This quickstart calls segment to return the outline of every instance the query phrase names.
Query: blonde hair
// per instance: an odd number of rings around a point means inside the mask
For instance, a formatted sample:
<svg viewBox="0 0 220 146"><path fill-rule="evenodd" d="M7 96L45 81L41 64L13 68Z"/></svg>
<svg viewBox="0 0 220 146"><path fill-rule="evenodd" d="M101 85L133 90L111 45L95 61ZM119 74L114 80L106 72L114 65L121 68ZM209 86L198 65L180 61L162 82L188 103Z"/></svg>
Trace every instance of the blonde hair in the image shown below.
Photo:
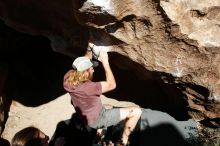
<svg viewBox="0 0 220 146"><path fill-rule="evenodd" d="M69 72L64 82L67 84L71 86L75 86L85 82L89 80L90 80L88 75L87 75L84 73L88 70L80 72L75 70L73 70Z"/></svg>

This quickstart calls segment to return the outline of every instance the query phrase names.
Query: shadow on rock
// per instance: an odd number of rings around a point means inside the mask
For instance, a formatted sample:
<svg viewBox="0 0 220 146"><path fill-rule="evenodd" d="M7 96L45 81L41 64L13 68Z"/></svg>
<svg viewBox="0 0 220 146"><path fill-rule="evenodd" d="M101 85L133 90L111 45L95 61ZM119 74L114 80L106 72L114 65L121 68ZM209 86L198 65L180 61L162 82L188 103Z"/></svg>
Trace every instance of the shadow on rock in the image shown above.
<svg viewBox="0 0 220 146"><path fill-rule="evenodd" d="M71 65L72 59L61 54L52 51L50 47L50 43L48 39L38 36L30 37L27 44L23 46L23 49L17 51L15 55L4 53L0 54L6 56L1 59L5 61L3 62L8 65L8 76L6 84L6 95L8 99L15 100L27 106L31 106L33 107L41 105L55 99L60 96L64 94L65 92L62 85L63 76L68 69L69 69Z"/></svg>
<svg viewBox="0 0 220 146"><path fill-rule="evenodd" d="M185 146L193 146L193 145L187 142L181 135L175 127L170 124L162 124L155 127L147 129L148 130L142 131L140 133L140 141L139 146L147 146L145 145L152 146L168 146L172 145Z"/></svg>
<svg viewBox="0 0 220 146"><path fill-rule="evenodd" d="M92 129L85 126L78 115L74 113L72 116L72 118L68 120L59 122L57 125L55 132L51 141L50 142L50 146L53 146L56 138L60 137L64 137L65 139L65 146L75 146L73 145L80 146L78 145L87 146L91 146L93 142L93 137L95 137L96 131L95 129Z"/></svg>
<svg viewBox="0 0 220 146"><path fill-rule="evenodd" d="M0 146L10 146L10 142L7 140L0 137Z"/></svg>
<svg viewBox="0 0 220 146"><path fill-rule="evenodd" d="M148 145L153 146L169 145L188 146L197 145L196 136L197 138L196 125L191 119L186 121L178 121L166 113L161 112L148 109L143 109L142 116L137 125L134 131L130 136L130 146L144 146ZM85 126L77 114L73 114L72 118L69 120L59 122L57 126L56 130L52 139L50 142L50 146L53 146L56 138L60 137L64 137L66 142L65 146L83 145L84 146L101 146L103 142L107 143L111 141L115 143L120 140L120 137L122 133L124 125L124 120L117 125L113 126L107 128L104 138L97 140L96 130Z"/></svg>

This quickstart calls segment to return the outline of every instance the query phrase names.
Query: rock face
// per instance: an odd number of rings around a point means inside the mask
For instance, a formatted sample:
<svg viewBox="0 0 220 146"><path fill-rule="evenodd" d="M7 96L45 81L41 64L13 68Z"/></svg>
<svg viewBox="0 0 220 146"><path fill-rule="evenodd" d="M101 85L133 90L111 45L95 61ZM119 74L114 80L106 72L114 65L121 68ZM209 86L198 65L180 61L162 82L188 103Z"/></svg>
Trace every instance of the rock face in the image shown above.
<svg viewBox="0 0 220 146"><path fill-rule="evenodd" d="M40 34L49 38L54 51L62 53L73 57L82 53L85 48L88 38L89 31L93 37L93 41L98 48L111 50L113 58L112 63L122 70L132 70L139 80L145 80L152 79L162 81L165 85L173 85L172 91L167 91L170 96L177 91L181 91L182 95L178 98L183 98L187 101L190 108L189 112L192 117L199 121L207 119L211 120L213 124L220 126L220 124L216 119L220 119L220 50L220 0L206 0L202 1L196 0L192 1L186 0L141 0L137 1L131 0L107 0L103 1L93 0L82 1L78 0L60 1L56 0L46 1L37 1L23 0L10 2L6 0L1 0L0 5L0 18L8 25L16 30L36 35Z"/></svg>

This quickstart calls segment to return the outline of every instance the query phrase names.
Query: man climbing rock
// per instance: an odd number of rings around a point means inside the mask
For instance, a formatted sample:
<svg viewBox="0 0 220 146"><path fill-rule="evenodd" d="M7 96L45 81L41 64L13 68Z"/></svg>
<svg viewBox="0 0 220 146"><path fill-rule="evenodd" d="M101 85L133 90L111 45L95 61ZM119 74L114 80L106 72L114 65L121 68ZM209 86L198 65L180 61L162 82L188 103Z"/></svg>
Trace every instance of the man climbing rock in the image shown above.
<svg viewBox="0 0 220 146"><path fill-rule="evenodd" d="M112 90L116 88L116 84L115 79L109 64L107 51L101 49L98 56L98 60L102 63L105 73L106 80L95 82L92 81L94 70L94 65L88 56L92 54L92 49L93 44L89 42L89 49L86 54L86 56L76 58L73 62L72 66L73 68L65 74L64 78L63 85L65 89L71 96L72 103L75 108L77 113L81 116L82 120L88 126L96 129L105 128L114 125L118 124L120 121L125 120L125 125L122 133L120 142L123 146L128 144L129 136L134 129L140 117L142 112L140 108L136 107L116 108L107 109L102 105L100 97L102 94Z"/></svg>

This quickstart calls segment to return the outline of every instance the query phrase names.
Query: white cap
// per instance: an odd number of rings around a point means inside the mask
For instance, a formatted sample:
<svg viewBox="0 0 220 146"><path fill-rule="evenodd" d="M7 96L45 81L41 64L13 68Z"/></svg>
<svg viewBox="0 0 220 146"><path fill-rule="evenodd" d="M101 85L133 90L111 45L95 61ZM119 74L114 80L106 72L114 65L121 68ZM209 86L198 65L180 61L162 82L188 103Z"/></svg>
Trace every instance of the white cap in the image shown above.
<svg viewBox="0 0 220 146"><path fill-rule="evenodd" d="M84 71L88 69L93 66L93 64L89 58L90 57L84 57L86 56L82 57L79 57L75 59L72 65L72 67L78 71Z"/></svg>

